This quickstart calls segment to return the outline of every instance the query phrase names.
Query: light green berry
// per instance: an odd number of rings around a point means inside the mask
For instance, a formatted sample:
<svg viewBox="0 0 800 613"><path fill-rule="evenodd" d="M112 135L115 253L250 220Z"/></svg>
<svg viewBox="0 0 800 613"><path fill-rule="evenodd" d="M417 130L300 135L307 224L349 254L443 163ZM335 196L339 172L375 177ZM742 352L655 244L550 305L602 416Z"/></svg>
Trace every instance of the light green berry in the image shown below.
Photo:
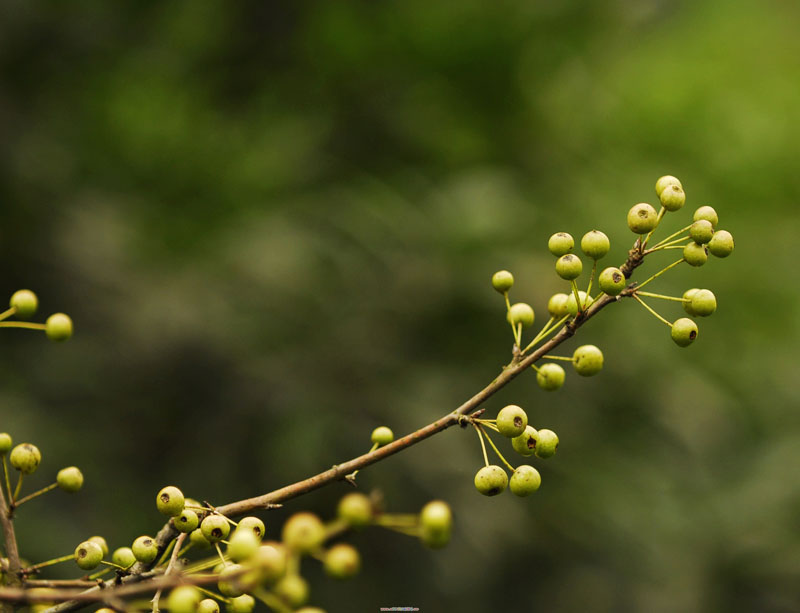
<svg viewBox="0 0 800 613"><path fill-rule="evenodd" d="M541 477L539 473L534 467L527 465L521 465L515 469L510 479L509 486L510 491L514 494L521 497L527 496L539 489L541 482Z"/></svg>
<svg viewBox="0 0 800 613"><path fill-rule="evenodd" d="M23 289L15 292L11 297L10 302L10 306L15 309L16 316L21 319L28 319L34 315L38 307L38 299L35 293L27 289Z"/></svg>
<svg viewBox="0 0 800 613"><path fill-rule="evenodd" d="M108 545L106 540L103 536L95 535L86 540L93 542L100 546L103 553L104 558L108 555L109 551Z"/></svg>
<svg viewBox="0 0 800 613"><path fill-rule="evenodd" d="M184 508L185 502L184 496L180 489L174 486L166 486L159 491L156 500L157 507L160 513L169 517L174 517L180 515Z"/></svg>
<svg viewBox="0 0 800 613"><path fill-rule="evenodd" d="M144 535L137 538L133 543L131 548L137 561L147 564L155 560L158 554L158 546L155 540L152 537Z"/></svg>
<svg viewBox="0 0 800 613"><path fill-rule="evenodd" d="M693 221L704 220L709 221L712 225L715 229L719 221L718 215L715 210L715 209L710 206L701 206L694 212L693 217Z"/></svg>
<svg viewBox="0 0 800 613"><path fill-rule="evenodd" d="M581 249L585 255L595 260L600 259L606 255L610 249L610 240L606 234L597 230L592 230L584 235L581 240Z"/></svg>
<svg viewBox="0 0 800 613"><path fill-rule="evenodd" d="M372 523L373 515L373 511L372 504L367 496L358 492L353 492L344 496L339 502L337 509L337 516L353 528L358 529L362 528Z"/></svg>
<svg viewBox="0 0 800 613"><path fill-rule="evenodd" d="M570 315L577 315L578 311L578 302L573 291L568 295L567 302L567 310ZM592 297L582 290L578 290L578 297L581 303L581 311L584 311L589 308L593 302Z"/></svg>
<svg viewBox="0 0 800 613"><path fill-rule="evenodd" d="M10 434L4 432L0 434L0 455L4 455L10 451L13 444L13 440Z"/></svg>
<svg viewBox="0 0 800 613"><path fill-rule="evenodd" d="M560 319L568 314L567 301L568 303L568 295L565 293L556 293L549 299L547 307L550 315L556 319Z"/></svg>
<svg viewBox="0 0 800 613"><path fill-rule="evenodd" d="M640 203L633 206L629 211L627 217L627 224L631 231L637 234L646 234L654 230L658 223L658 215L655 209L649 203Z"/></svg>
<svg viewBox="0 0 800 613"><path fill-rule="evenodd" d="M710 290L704 289L700 289L693 294L691 300L691 309L695 315L704 317L713 314L717 307L717 303L715 295Z"/></svg>
<svg viewBox="0 0 800 613"><path fill-rule="evenodd" d="M582 269L582 263L579 257L573 254L565 254L556 260L556 273L562 278L566 280L573 280L580 276Z"/></svg>
<svg viewBox="0 0 800 613"><path fill-rule="evenodd" d="M219 571L217 586L220 592L227 597L235 598L243 594L244 590L241 580L245 567L239 564L228 564Z"/></svg>
<svg viewBox="0 0 800 613"><path fill-rule="evenodd" d="M296 574L288 574L280 581L275 585L274 592L282 598L286 603L295 608L302 606L308 600L309 590L308 583L300 576Z"/></svg>
<svg viewBox="0 0 800 613"><path fill-rule="evenodd" d="M598 278L599 288L605 293L611 296L617 296L626 288L626 278L620 269L615 267L608 267L601 272Z"/></svg>
<svg viewBox="0 0 800 613"><path fill-rule="evenodd" d="M188 586L184 585L172 589L166 600L167 607L171 613L195 613L202 598L201 592L193 586Z"/></svg>
<svg viewBox="0 0 800 613"><path fill-rule="evenodd" d="M701 219L692 223L689 230L690 236L694 242L701 244L705 244L710 241L714 233L713 226L708 220Z"/></svg>
<svg viewBox="0 0 800 613"><path fill-rule="evenodd" d="M666 175L659 178L655 184L655 188L656 194L660 197L665 188L671 185L676 185L682 189L682 183L675 177L670 175Z"/></svg>
<svg viewBox="0 0 800 613"><path fill-rule="evenodd" d="M233 598L226 604L226 610L232 613L251 613L255 606L255 600L250 594L243 594L243 595Z"/></svg>
<svg viewBox="0 0 800 613"><path fill-rule="evenodd" d="M675 343L681 347L685 347L689 345L697 338L698 332L698 328L694 321L688 318L680 318L673 323L671 329L671 337Z"/></svg>
<svg viewBox="0 0 800 613"><path fill-rule="evenodd" d="M282 529L282 540L285 544L289 548L300 553L309 553L314 551L320 547L324 541L325 537L325 529L321 520L315 514L308 512L301 512L293 515L287 520Z"/></svg>
<svg viewBox="0 0 800 613"><path fill-rule="evenodd" d="M212 542L207 539L200 528L197 528L190 533L190 543L194 546L203 549L209 548L212 546Z"/></svg>
<svg viewBox="0 0 800 613"><path fill-rule="evenodd" d="M323 563L325 572L330 576L337 579L347 579L356 575L360 569L361 565L361 560L358 551L351 545L344 543L339 543L330 548L324 555Z"/></svg>
<svg viewBox="0 0 800 613"><path fill-rule="evenodd" d="M521 455L526 457L531 455L535 452L537 430L531 426L529 424L522 434L512 439L512 446L515 451Z"/></svg>
<svg viewBox="0 0 800 613"><path fill-rule="evenodd" d="M14 468L24 474L31 474L37 469L41 461L41 453L35 445L28 443L22 443L13 448L9 456L9 461Z"/></svg>
<svg viewBox="0 0 800 613"><path fill-rule="evenodd" d="M516 405L508 405L501 409L497 416L496 425L500 434L506 437L511 438L515 437L523 433L527 425L528 421L527 415L523 409Z"/></svg>
<svg viewBox="0 0 800 613"><path fill-rule="evenodd" d="M252 531L259 540L260 541L263 537L265 533L265 524L260 518L253 516L247 516L239 520L237 529L242 530L246 529Z"/></svg>
<svg viewBox="0 0 800 613"><path fill-rule="evenodd" d="M84 480L82 472L76 467L72 466L73 467L62 468L57 474L57 483L59 488L67 492L73 493L79 491L82 487Z"/></svg>
<svg viewBox="0 0 800 613"><path fill-rule="evenodd" d="M112 553L111 560L112 562L126 569L136 563L136 558L131 548L129 547L119 547Z"/></svg>
<svg viewBox="0 0 800 613"><path fill-rule="evenodd" d="M78 545L73 554L74 559L78 566L83 570L91 570L97 567L103 559L103 552L101 547L97 543L90 541L84 541Z"/></svg>
<svg viewBox="0 0 800 613"><path fill-rule="evenodd" d="M683 249L683 256L687 263L692 266L699 267L706 263L708 256L705 246L693 242L689 242Z"/></svg>
<svg viewBox="0 0 800 613"><path fill-rule="evenodd" d="M200 529L203 535L211 544L227 538L230 532L230 525L228 521L224 516L217 514L213 514L204 518L200 524Z"/></svg>
<svg viewBox="0 0 800 613"><path fill-rule="evenodd" d="M504 294L510 290L514 283L514 278L511 272L506 270L502 270L495 273L492 277L492 285L495 290L502 294Z"/></svg>
<svg viewBox="0 0 800 613"><path fill-rule="evenodd" d="M486 496L494 496L504 491L508 484L508 476L504 469L496 464L482 467L476 474L474 480L474 484L477 490L482 494Z"/></svg>
<svg viewBox="0 0 800 613"><path fill-rule="evenodd" d="M437 500L427 503L420 512L421 541L427 546L434 549L443 547L450 541L452 529L452 513L449 505L442 501Z"/></svg>
<svg viewBox="0 0 800 613"><path fill-rule="evenodd" d="M197 610L196 613L220 613L219 605L216 600L209 598L201 600L197 606Z"/></svg>
<svg viewBox="0 0 800 613"><path fill-rule="evenodd" d="M547 363L538 368L536 379L540 388L547 391L555 391L563 386L565 379L565 371L560 365L553 363Z"/></svg>
<svg viewBox="0 0 800 613"><path fill-rule="evenodd" d="M573 364L577 373L582 376L592 376L600 372L603 366L603 355L600 349L593 345L584 345L577 348L573 354Z"/></svg>
<svg viewBox="0 0 800 613"><path fill-rule="evenodd" d="M199 518L196 512L191 509L184 508L178 516L172 518L172 522L176 529L177 529L181 532L190 533L197 529L199 525Z"/></svg>
<svg viewBox="0 0 800 613"><path fill-rule="evenodd" d="M556 453L559 441L558 436L552 430L546 429L541 429L537 430L535 453L537 457L544 459L551 457Z"/></svg>
<svg viewBox="0 0 800 613"><path fill-rule="evenodd" d="M659 197L660 201L662 205L667 211L674 212L680 209L684 206L686 198L684 190L678 185L673 184L664 188Z"/></svg>
<svg viewBox="0 0 800 613"><path fill-rule="evenodd" d="M563 232L558 232L551 236L548 241L548 249L554 256L559 257L571 252L574 247L574 239L569 233Z"/></svg>
<svg viewBox="0 0 800 613"><path fill-rule="evenodd" d="M519 303L512 304L507 313L507 321L515 326L521 324L524 329L533 325L535 316L533 308L529 304L520 302Z"/></svg>
<svg viewBox="0 0 800 613"><path fill-rule="evenodd" d="M286 574L287 566L287 562L289 555L283 544L274 541L270 541L261 544L261 545L248 563L252 567L257 571L260 583L273 584Z"/></svg>
<svg viewBox="0 0 800 613"><path fill-rule="evenodd" d="M692 304L691 300L696 292L700 290L697 288L692 288L685 291L682 296L682 305L687 314L694 316L696 315L692 308Z"/></svg>
<svg viewBox="0 0 800 613"><path fill-rule="evenodd" d="M230 558L235 562L241 562L250 558L260 546L260 538L256 536L253 530L237 528L230 537L226 551Z"/></svg>
<svg viewBox="0 0 800 613"><path fill-rule="evenodd" d="M708 245L708 249L715 257L724 258L731 254L734 249L734 243L732 235L727 231L723 230L719 230L714 233Z"/></svg>
<svg viewBox="0 0 800 613"><path fill-rule="evenodd" d="M394 441L394 435L391 429L385 426L381 426L374 429L371 435L371 441L379 445L380 446L384 446Z"/></svg>
<svg viewBox="0 0 800 613"><path fill-rule="evenodd" d="M55 313L46 319L45 329L46 334L49 339L56 342L62 342L67 340L73 335L73 324L71 318L67 315L63 313Z"/></svg>

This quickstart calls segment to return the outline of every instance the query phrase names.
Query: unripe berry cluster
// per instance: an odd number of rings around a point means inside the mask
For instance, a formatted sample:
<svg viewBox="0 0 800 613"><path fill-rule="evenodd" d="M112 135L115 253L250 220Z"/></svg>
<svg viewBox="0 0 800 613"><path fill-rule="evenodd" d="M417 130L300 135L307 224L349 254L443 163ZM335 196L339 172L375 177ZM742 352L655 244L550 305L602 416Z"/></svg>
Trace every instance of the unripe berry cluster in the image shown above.
<svg viewBox="0 0 800 613"><path fill-rule="evenodd" d="M0 314L0 322L15 315L21 322L12 321L2 322L3 327L25 328L45 331L47 337L52 341L61 342L71 338L73 331L73 324L71 318L63 313L56 313L49 316L44 324L29 323L25 321L33 317L38 308L38 298L32 290L22 289L15 292L9 300L9 308Z"/></svg>

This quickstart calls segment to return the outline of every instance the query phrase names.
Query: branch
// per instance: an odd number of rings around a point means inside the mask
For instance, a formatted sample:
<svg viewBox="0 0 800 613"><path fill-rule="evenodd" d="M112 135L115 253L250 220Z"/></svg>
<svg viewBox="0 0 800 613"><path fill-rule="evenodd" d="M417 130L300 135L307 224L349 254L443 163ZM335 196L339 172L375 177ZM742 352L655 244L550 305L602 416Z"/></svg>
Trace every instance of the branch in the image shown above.
<svg viewBox="0 0 800 613"><path fill-rule="evenodd" d="M6 500L2 487L0 485L0 524L2 527L5 545L5 554L8 560L6 575L8 585L13 588L22 585L20 575L21 566L15 532L12 520L10 516L10 508ZM0 612L5 613L12 611L13 609L9 604L0 604Z"/></svg>

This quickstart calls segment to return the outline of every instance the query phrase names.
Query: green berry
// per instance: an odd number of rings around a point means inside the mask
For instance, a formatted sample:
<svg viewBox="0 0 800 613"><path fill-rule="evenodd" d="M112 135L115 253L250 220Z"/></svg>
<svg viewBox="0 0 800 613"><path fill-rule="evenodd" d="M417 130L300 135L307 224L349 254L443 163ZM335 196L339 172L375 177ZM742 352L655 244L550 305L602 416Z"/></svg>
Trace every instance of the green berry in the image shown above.
<svg viewBox="0 0 800 613"><path fill-rule="evenodd" d="M570 315L577 315L578 311L578 303L574 291L568 295L567 302L567 310ZM578 290L578 295L580 299L582 308L581 310L584 311L591 305L593 301L592 297L582 290Z"/></svg>
<svg viewBox="0 0 800 613"><path fill-rule="evenodd" d="M615 267L608 267L601 272L598 278L599 287L602 291L611 296L617 296L625 289L627 281L624 275L620 269Z"/></svg>
<svg viewBox="0 0 800 613"><path fill-rule="evenodd" d="M670 175L666 175L659 178L655 184L655 188L656 194L660 197L665 188L672 185L676 185L682 188L682 183L675 177Z"/></svg>
<svg viewBox="0 0 800 613"><path fill-rule="evenodd" d="M97 567L103 559L103 552L101 548L97 543L90 541L84 541L74 550L74 559L78 566L83 570L91 570Z"/></svg>
<svg viewBox="0 0 800 613"><path fill-rule="evenodd" d="M119 547L112 554L111 561L116 564L126 569L136 563L136 558L131 548L129 547Z"/></svg>
<svg viewBox="0 0 800 613"><path fill-rule="evenodd" d="M300 512L290 517L283 526L282 533L282 540L285 544L289 548L300 553L309 553L319 548L325 540L325 529L321 520L315 514L308 512Z"/></svg>
<svg viewBox="0 0 800 613"><path fill-rule="evenodd" d="M722 230L718 230L713 235L708 245L708 249L715 257L724 258L731 254L734 249L734 243L732 235L728 231Z"/></svg>
<svg viewBox="0 0 800 613"><path fill-rule="evenodd" d="M197 607L196 613L219 613L220 609L218 604L216 600L209 598L207 598L200 601Z"/></svg>
<svg viewBox="0 0 800 613"><path fill-rule="evenodd" d="M694 314L698 316L709 316L716 310L717 302L714 294L710 290L704 289L700 289L693 294L691 300L691 308Z"/></svg>
<svg viewBox="0 0 800 613"><path fill-rule="evenodd" d="M12 437L7 433L0 433L0 455L5 455L12 448L13 442Z"/></svg>
<svg viewBox="0 0 800 613"><path fill-rule="evenodd" d="M71 318L67 315L63 313L56 313L47 318L45 325L45 331L48 338L53 341L60 342L68 340L73 335L73 324Z"/></svg>
<svg viewBox="0 0 800 613"><path fill-rule="evenodd" d="M213 514L206 517L201 521L200 528L204 537L211 543L214 543L227 538L230 531L230 525L228 521L224 516L217 514Z"/></svg>
<svg viewBox="0 0 800 613"><path fill-rule="evenodd" d="M640 203L633 206L629 211L627 217L627 223L629 228L636 234L646 234L654 230L658 223L658 215L655 209L649 203Z"/></svg>
<svg viewBox="0 0 800 613"><path fill-rule="evenodd" d="M351 527L357 529L362 528L370 524L373 518L373 513L372 504L366 495L357 492L353 492L344 496L339 502L337 509L337 515Z"/></svg>
<svg viewBox="0 0 800 613"><path fill-rule="evenodd" d="M185 502L184 496L180 489L174 486L166 486L159 491L156 501L157 507L160 513L169 517L174 517L180 515L184 508Z"/></svg>
<svg viewBox="0 0 800 613"><path fill-rule="evenodd" d="M523 433L527 425L528 421L527 415L523 409L516 405L508 405L498 412L496 423L497 427L500 434L506 437L511 438L515 437Z"/></svg>
<svg viewBox="0 0 800 613"><path fill-rule="evenodd" d="M691 300L696 292L700 290L697 288L692 288L685 291L682 296L682 306L686 313L692 316L696 315L693 310Z"/></svg>
<svg viewBox="0 0 800 613"><path fill-rule="evenodd" d="M486 496L494 496L504 491L508 484L508 475L502 467L495 465L490 465L482 468L475 474L474 482L476 489L482 494Z"/></svg>
<svg viewBox="0 0 800 613"><path fill-rule="evenodd" d="M573 254L567 254L558 258L556 262L556 273L562 278L566 280L572 280L577 278L582 273L582 263L579 257Z"/></svg>
<svg viewBox="0 0 800 613"><path fill-rule="evenodd" d="M38 299L35 293L29 290L23 289L15 292L11 297L10 302L10 306L15 309L15 315L21 319L28 319L34 315L38 307Z"/></svg>
<svg viewBox="0 0 800 613"><path fill-rule="evenodd" d="M294 608L302 606L308 599L309 590L307 582L300 576L296 574L288 574L274 587L274 592L278 595L288 604Z"/></svg>
<svg viewBox="0 0 800 613"><path fill-rule="evenodd" d="M521 455L526 457L531 455L535 452L537 430L531 426L529 424L522 434L512 439L512 446L515 451Z"/></svg>
<svg viewBox="0 0 800 613"><path fill-rule="evenodd" d="M84 478L80 470L76 467L72 466L73 467L62 468L57 474L57 483L59 488L67 492L73 493L79 491L82 487L84 480Z"/></svg>
<svg viewBox="0 0 800 613"><path fill-rule="evenodd" d="M504 294L510 290L514 283L514 279L512 273L506 270L502 270L495 273L492 277L492 284L495 290L502 294Z"/></svg>
<svg viewBox="0 0 800 613"><path fill-rule="evenodd" d="M155 540L149 536L139 536L133 543L131 548L137 561L147 564L155 560L158 554L158 546Z"/></svg>
<svg viewBox="0 0 800 613"><path fill-rule="evenodd" d="M235 562L240 562L249 559L256 551L260 545L260 538L256 536L252 530L245 528L246 529L237 528L230 537L226 551L230 558Z"/></svg>
<svg viewBox="0 0 800 613"><path fill-rule="evenodd" d="M572 236L565 232L558 232L551 236L548 241L548 249L555 257L560 257L571 252L574 247L574 240Z"/></svg>
<svg viewBox="0 0 800 613"><path fill-rule="evenodd" d="M271 541L262 544L248 562L257 572L261 583L273 584L285 575L287 568L287 564L288 554L286 548L280 543Z"/></svg>
<svg viewBox="0 0 800 613"><path fill-rule="evenodd" d="M18 445L13 448L9 456L9 460L12 466L23 474L31 474L37 469L41 461L41 453L35 445L28 443L24 443Z"/></svg>
<svg viewBox="0 0 800 613"><path fill-rule="evenodd" d="M539 473L534 467L527 465L520 465L514 472L511 477L509 484L509 488L512 493L521 497L527 496L539 489L541 482L541 477Z"/></svg>
<svg viewBox="0 0 800 613"><path fill-rule="evenodd" d="M217 586L220 592L225 596L234 598L242 595L245 591L241 582L245 568L239 564L228 564L219 571Z"/></svg>
<svg viewBox="0 0 800 613"><path fill-rule="evenodd" d="M391 429L385 426L381 426L374 429L371 435L371 441L378 444L379 446L383 446L393 442L394 438L393 433Z"/></svg>
<svg viewBox="0 0 800 613"><path fill-rule="evenodd" d="M347 579L356 575L360 569L361 565L361 561L359 553L353 546L343 543L335 545L328 550L324 557L323 561L325 572L330 576L337 579Z"/></svg>
<svg viewBox="0 0 800 613"><path fill-rule="evenodd" d="M243 595L233 598L226 604L226 610L232 613L251 613L255 606L255 599L248 594L243 594Z"/></svg>
<svg viewBox="0 0 800 613"><path fill-rule="evenodd" d="M592 230L584 235L581 240L581 249L585 255L595 260L600 259L606 255L610 249L610 242L608 236L603 232L596 230Z"/></svg>
<svg viewBox="0 0 800 613"><path fill-rule="evenodd" d="M672 323L671 336L674 342L681 347L685 347L691 344L696 338L698 333L698 329L694 321L688 318L681 318Z"/></svg>
<svg viewBox="0 0 800 613"><path fill-rule="evenodd" d="M427 546L434 549L444 547L450 540L452 528L452 513L448 504L442 501L435 500L428 503L424 506L420 513L421 541Z"/></svg>
<svg viewBox="0 0 800 613"><path fill-rule="evenodd" d="M551 457L556 453L559 441L558 436L552 430L546 429L541 429L537 431L535 453L537 457L544 459Z"/></svg>
<svg viewBox="0 0 800 613"><path fill-rule="evenodd" d="M260 541L263 537L265 533L265 524L260 518L253 516L246 516L239 521L237 529L242 530L246 529L252 531L259 540Z"/></svg>
<svg viewBox="0 0 800 613"><path fill-rule="evenodd" d="M172 522L176 529L177 529L181 532L190 533L197 529L199 524L199 518L196 512L190 509L184 508L180 515L173 518Z"/></svg>
<svg viewBox="0 0 800 613"><path fill-rule="evenodd" d="M701 219L692 223L689 231L691 239L698 244L705 244L710 241L714 233L713 226L708 220Z"/></svg>
<svg viewBox="0 0 800 613"><path fill-rule="evenodd" d="M702 266L707 261L708 257L707 251L705 247L694 242L690 242L683 248L683 256L687 263L694 267Z"/></svg>
<svg viewBox="0 0 800 613"><path fill-rule="evenodd" d="M556 319L560 319L568 314L567 304L568 296L566 293L556 293L549 299L547 307L550 315Z"/></svg>
<svg viewBox="0 0 800 613"><path fill-rule="evenodd" d="M560 365L553 363L547 363L539 367L536 378L537 383L541 389L548 391L555 391L563 386L565 379L565 371Z"/></svg>
<svg viewBox="0 0 800 613"><path fill-rule="evenodd" d="M212 543L207 539L199 527L190 533L190 543L194 546L199 548L204 549L211 547Z"/></svg>
<svg viewBox="0 0 800 613"><path fill-rule="evenodd" d="M686 198L684 190L678 185L673 184L664 189L659 196L660 201L662 205L667 211L674 212L680 209L684 206Z"/></svg>
<svg viewBox="0 0 800 613"><path fill-rule="evenodd" d="M603 355L600 349L593 345L584 345L577 348L573 354L573 364L577 373L582 376L592 376L600 372L603 366Z"/></svg>
<svg viewBox="0 0 800 613"><path fill-rule="evenodd" d="M109 551L108 545L106 539L101 536L93 536L86 540L96 543L99 547L100 546L103 553L104 558L108 555Z"/></svg>
<svg viewBox="0 0 800 613"><path fill-rule="evenodd" d="M715 229L719 221L718 215L715 210L710 206L700 206L694 213L693 217L693 221L704 220L709 221Z"/></svg>
<svg viewBox="0 0 800 613"><path fill-rule="evenodd" d="M507 321L515 326L522 323L523 328L532 326L534 322L534 310L528 303L521 303L512 304L507 313Z"/></svg>
<svg viewBox="0 0 800 613"><path fill-rule="evenodd" d="M195 613L202 598L201 592L192 586L183 585L172 589L166 600L167 607L170 613Z"/></svg>

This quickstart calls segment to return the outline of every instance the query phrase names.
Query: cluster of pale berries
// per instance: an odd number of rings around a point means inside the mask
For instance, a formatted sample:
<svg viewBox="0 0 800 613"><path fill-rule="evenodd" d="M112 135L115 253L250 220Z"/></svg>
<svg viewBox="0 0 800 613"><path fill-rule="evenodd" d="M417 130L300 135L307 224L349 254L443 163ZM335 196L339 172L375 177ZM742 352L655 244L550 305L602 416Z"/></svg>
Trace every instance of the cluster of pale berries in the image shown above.
<svg viewBox="0 0 800 613"><path fill-rule="evenodd" d="M24 476L33 474L38 468L42 459L41 451L37 446L30 443L23 443L13 446L13 440L10 434L3 432L0 436L0 455L2 459L7 494L6 499L9 507L8 512L12 513L18 507L25 502L56 488L72 493L79 491L83 485L84 477L80 470L74 466L63 468L57 473L55 482L23 498L19 498ZM12 489L8 475L7 463L19 473L16 487Z"/></svg>
<svg viewBox="0 0 800 613"><path fill-rule="evenodd" d="M0 327L10 327L43 330L50 340L58 342L68 340L73 334L73 324L71 318L63 313L56 313L49 316L44 324L34 323L23 321L3 321L10 317L15 316L22 320L28 320L35 314L38 308L38 299L35 293L26 289L16 291L11 297L9 309L0 314Z"/></svg>

